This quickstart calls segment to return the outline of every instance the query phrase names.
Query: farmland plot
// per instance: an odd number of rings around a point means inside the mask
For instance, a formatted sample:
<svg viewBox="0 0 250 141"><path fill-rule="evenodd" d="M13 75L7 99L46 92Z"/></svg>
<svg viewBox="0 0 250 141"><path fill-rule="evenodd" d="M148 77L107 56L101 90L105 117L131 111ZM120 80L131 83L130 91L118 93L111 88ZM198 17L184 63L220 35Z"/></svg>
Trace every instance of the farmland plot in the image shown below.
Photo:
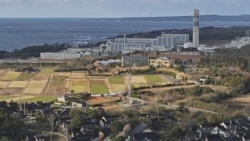
<svg viewBox="0 0 250 141"><path fill-rule="evenodd" d="M35 75L35 73L22 73L17 79L17 81L27 81L33 79Z"/></svg>
<svg viewBox="0 0 250 141"><path fill-rule="evenodd" d="M46 85L48 80L39 80L41 81L35 80L33 80L29 82L26 88L25 88L23 93L28 94L42 94L43 91Z"/></svg>
<svg viewBox="0 0 250 141"><path fill-rule="evenodd" d="M23 88L27 85L28 81L12 81L8 87L11 88Z"/></svg>
<svg viewBox="0 0 250 141"><path fill-rule="evenodd" d="M105 94L109 93L109 90L107 86L106 85L104 80L90 80L90 86L92 95L93 94Z"/></svg>
<svg viewBox="0 0 250 141"><path fill-rule="evenodd" d="M0 81L0 87L1 89L6 88L9 84L11 82L5 81Z"/></svg>
<svg viewBox="0 0 250 141"><path fill-rule="evenodd" d="M147 86L148 85L147 81L146 81L144 76L142 75L133 75L135 76L131 76L131 83L133 87L138 87Z"/></svg>
<svg viewBox="0 0 250 141"><path fill-rule="evenodd" d="M0 79L3 81L13 81L17 79L21 74L21 72L7 71L9 72L4 73Z"/></svg>
<svg viewBox="0 0 250 141"><path fill-rule="evenodd" d="M89 92L89 86L87 81L73 81L71 84L71 90L75 91L74 92L74 93L78 93Z"/></svg>
<svg viewBox="0 0 250 141"><path fill-rule="evenodd" d="M49 79L54 72L54 69L42 69L39 73L35 75L34 79L36 80L40 80Z"/></svg>
<svg viewBox="0 0 250 141"><path fill-rule="evenodd" d="M144 75L145 78L149 84L163 85L168 84L168 81L165 79L164 78L162 75L158 75L156 74L154 75Z"/></svg>
<svg viewBox="0 0 250 141"><path fill-rule="evenodd" d="M125 82L123 78L124 77L119 76L116 76L112 77L108 77L108 81L111 87L111 92L117 92L124 91L126 88Z"/></svg>
<svg viewBox="0 0 250 141"><path fill-rule="evenodd" d="M72 72L72 76L71 79L86 79L86 73L84 72Z"/></svg>

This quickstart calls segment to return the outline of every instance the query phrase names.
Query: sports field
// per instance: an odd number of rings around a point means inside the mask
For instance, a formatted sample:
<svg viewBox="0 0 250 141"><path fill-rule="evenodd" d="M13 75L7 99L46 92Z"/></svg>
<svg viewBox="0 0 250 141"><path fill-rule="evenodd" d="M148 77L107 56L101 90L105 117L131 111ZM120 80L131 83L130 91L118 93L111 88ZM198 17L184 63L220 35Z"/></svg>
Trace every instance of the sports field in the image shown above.
<svg viewBox="0 0 250 141"><path fill-rule="evenodd" d="M109 93L109 90L107 86L106 85L104 80L90 80L90 86L92 95L93 94L105 94Z"/></svg>

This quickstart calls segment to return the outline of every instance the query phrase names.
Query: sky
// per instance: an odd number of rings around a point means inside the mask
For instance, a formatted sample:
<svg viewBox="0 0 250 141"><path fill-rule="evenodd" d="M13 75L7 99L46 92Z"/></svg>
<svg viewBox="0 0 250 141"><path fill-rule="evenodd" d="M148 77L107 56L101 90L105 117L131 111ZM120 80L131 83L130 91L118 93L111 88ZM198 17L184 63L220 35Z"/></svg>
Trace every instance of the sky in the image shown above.
<svg viewBox="0 0 250 141"><path fill-rule="evenodd" d="M147 17L170 16L181 16L192 15L194 9L199 9L201 15L209 15L213 14L222 15L246 15L250 14L249 6L250 4L250 0L0 0L0 18L7 17L82 17L91 18L98 17L96 18L123 17Z"/></svg>

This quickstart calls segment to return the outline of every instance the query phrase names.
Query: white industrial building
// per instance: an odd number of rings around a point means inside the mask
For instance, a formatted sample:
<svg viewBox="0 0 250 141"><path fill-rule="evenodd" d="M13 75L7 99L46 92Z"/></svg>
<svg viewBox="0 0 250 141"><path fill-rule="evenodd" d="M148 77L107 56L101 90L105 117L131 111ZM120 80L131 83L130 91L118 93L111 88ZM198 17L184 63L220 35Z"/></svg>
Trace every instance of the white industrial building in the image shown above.
<svg viewBox="0 0 250 141"><path fill-rule="evenodd" d="M64 50L60 52L44 52L40 53L40 59L56 60L66 60L75 59L79 58L83 56L90 55L90 53L85 51L84 49L76 48L69 48L66 50Z"/></svg>
<svg viewBox="0 0 250 141"><path fill-rule="evenodd" d="M156 37L158 38L126 38L126 36L123 37L125 38L115 38L114 40L110 40L105 43L100 45L100 52L103 53L114 53L130 51L141 50L170 50L173 48L179 46L177 45L182 45L187 42L189 41L189 34L161 34L163 35Z"/></svg>
<svg viewBox="0 0 250 141"><path fill-rule="evenodd" d="M239 38L236 40L230 41L232 42L228 44L227 43L226 48L238 48L239 49L243 47L243 46L250 45L250 37L243 37Z"/></svg>

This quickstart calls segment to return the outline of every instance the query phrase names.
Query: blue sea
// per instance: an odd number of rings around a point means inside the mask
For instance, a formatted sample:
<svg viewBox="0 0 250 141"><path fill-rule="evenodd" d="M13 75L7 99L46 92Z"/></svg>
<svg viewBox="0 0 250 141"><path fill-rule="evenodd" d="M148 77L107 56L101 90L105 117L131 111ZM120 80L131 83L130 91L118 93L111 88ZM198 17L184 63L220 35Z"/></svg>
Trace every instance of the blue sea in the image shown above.
<svg viewBox="0 0 250 141"><path fill-rule="evenodd" d="M107 20L100 20L81 18L0 18L0 50L10 50L22 48L33 45L38 45L48 43L48 44L57 43L65 43L72 44L76 38L80 38L88 42L95 42L104 40L107 38L122 34L126 34L142 32L146 32L155 30L170 29L179 29L192 28L193 24L192 21L188 22L180 21L129 21ZM200 27L214 26L216 27L239 26L249 26L250 22L230 22L210 21L208 22L200 22Z"/></svg>

